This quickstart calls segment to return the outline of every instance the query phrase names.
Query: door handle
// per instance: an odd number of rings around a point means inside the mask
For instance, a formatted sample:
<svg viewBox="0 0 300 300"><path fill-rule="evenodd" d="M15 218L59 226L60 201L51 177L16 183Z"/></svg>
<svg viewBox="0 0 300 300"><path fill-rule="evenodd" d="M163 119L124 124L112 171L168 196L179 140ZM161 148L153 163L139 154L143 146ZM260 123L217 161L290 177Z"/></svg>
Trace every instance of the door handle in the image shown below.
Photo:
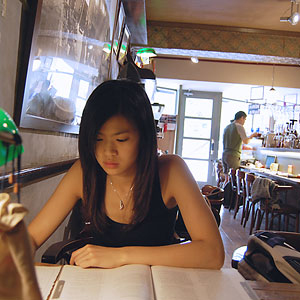
<svg viewBox="0 0 300 300"><path fill-rule="evenodd" d="M211 155L214 153L215 143L213 138L211 141Z"/></svg>

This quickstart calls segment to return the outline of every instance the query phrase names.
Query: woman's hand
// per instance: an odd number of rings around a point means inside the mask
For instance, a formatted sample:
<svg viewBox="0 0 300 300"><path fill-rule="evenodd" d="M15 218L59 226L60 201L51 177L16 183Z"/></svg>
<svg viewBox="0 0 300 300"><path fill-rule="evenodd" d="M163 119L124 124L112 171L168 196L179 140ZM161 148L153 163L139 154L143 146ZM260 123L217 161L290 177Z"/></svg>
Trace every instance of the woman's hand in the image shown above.
<svg viewBox="0 0 300 300"><path fill-rule="evenodd" d="M123 258L122 252L122 248L105 247L93 245L89 244L73 252L70 260L70 264L79 266L83 268L93 267L108 268L113 268L121 266L125 264Z"/></svg>

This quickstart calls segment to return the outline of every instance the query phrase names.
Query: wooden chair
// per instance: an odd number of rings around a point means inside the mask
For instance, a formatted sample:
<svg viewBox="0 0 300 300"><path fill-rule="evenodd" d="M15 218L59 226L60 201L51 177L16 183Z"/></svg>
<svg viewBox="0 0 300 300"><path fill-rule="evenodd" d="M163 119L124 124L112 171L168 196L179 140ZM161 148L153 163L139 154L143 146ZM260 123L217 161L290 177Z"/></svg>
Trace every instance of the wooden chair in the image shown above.
<svg viewBox="0 0 300 300"><path fill-rule="evenodd" d="M264 216L265 215L271 213L270 224L266 224L270 227L268 228L273 230L274 220L277 219L277 229L278 231L282 230L281 225L282 216L284 219L284 226L283 231L289 231L290 218L296 219L295 220L294 232L299 232L299 219L300 209L290 205L286 204L287 200L287 192L294 188L291 186L277 186L276 191L285 193L285 203L282 204L280 204L280 208L273 207L269 204L267 199L264 206L259 207L257 219L257 223L256 230L259 230Z"/></svg>
<svg viewBox="0 0 300 300"><path fill-rule="evenodd" d="M242 206L242 211L241 224L242 226L245 215L246 196L245 185L245 172L242 171L238 169L236 172L236 186L237 190L236 195L236 199L234 213L234 217L235 219L240 207Z"/></svg>
<svg viewBox="0 0 300 300"><path fill-rule="evenodd" d="M251 191L253 183L255 179L255 175L251 174L252 173L247 173L245 176L245 186L246 198L245 213L244 222L243 226L245 227L249 218L250 214L251 215L250 234L252 234L252 232L254 225L256 216L255 211L255 207L258 202L257 200L253 200L252 197Z"/></svg>
<svg viewBox="0 0 300 300"><path fill-rule="evenodd" d="M295 232L299 232L299 215L300 211L299 209L286 204L282 204L279 208L272 208L270 204L270 199L267 198L263 199L252 199L251 188L252 190L253 183L256 177L253 174L247 173L245 177L246 195L246 204L245 213L244 228L251 214L250 234L251 235L256 221L257 221L255 230L259 230L261 226L263 218L265 217L265 230L273 229L274 222L273 222L275 218L278 218L279 229L280 231L280 222L283 215L285 219L285 230L288 230L289 221L290 217L295 217ZM285 192L287 197L287 191L288 191L294 188L291 186L279 186L279 184L276 188L276 192ZM271 214L270 224L269 222L269 214Z"/></svg>

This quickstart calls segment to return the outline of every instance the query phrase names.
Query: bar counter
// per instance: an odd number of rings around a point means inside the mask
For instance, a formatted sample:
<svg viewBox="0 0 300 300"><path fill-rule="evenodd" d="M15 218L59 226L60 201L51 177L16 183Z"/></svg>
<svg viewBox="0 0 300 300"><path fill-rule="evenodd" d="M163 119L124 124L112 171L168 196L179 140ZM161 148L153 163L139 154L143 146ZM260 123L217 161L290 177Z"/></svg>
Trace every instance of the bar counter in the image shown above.
<svg viewBox="0 0 300 300"><path fill-rule="evenodd" d="M279 165L279 171L285 173L289 172L288 171L288 165L293 165L293 174L296 175L300 174L300 149L280 148L271 148L259 147L255 147L255 150L253 150L253 156L264 164L266 161L266 157L269 156L276 156L276 161Z"/></svg>
<svg viewBox="0 0 300 300"><path fill-rule="evenodd" d="M247 165L245 166L241 166L241 170L248 173L253 173L258 176L265 177L275 181L279 183L292 185L295 187L300 189L300 178L295 178L296 175L290 175L290 174L279 171L270 171L269 169L252 167Z"/></svg>

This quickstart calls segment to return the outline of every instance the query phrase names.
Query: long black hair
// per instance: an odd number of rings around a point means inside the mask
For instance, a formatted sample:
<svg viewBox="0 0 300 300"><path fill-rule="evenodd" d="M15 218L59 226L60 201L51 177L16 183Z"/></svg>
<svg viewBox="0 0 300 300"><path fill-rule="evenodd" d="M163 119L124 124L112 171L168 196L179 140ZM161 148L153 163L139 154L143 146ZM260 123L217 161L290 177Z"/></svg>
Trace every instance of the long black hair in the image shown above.
<svg viewBox="0 0 300 300"><path fill-rule="evenodd" d="M83 203L85 210L85 218L89 219L95 229L99 231L103 231L107 224L107 218L105 212L104 202L106 182L106 173L99 164L95 155L95 150L98 131L107 120L116 115L122 115L135 125L139 132L139 145L137 161L137 170L134 182L133 198L134 198L133 216L131 222L133 226L141 221L146 217L148 210L153 188L155 175L157 171L157 149L156 128L152 110L151 104L142 86L132 81L124 80L111 80L103 83L94 90L87 101L82 116L79 135L79 150L80 160L83 172Z"/></svg>

